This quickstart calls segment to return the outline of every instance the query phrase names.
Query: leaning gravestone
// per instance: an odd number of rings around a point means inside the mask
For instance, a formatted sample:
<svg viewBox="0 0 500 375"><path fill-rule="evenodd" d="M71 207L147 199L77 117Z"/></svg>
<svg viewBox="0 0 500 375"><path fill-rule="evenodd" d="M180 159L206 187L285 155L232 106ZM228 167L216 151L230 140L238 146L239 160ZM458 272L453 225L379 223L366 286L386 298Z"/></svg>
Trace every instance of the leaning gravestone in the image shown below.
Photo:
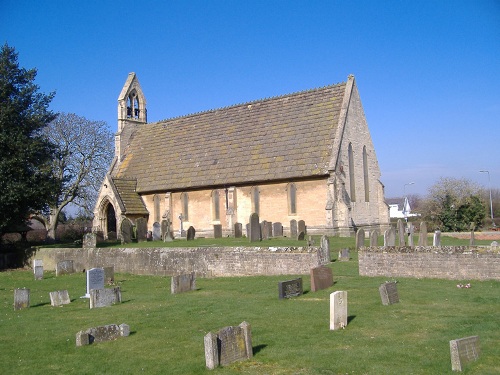
<svg viewBox="0 0 500 375"><path fill-rule="evenodd" d="M399 302L399 298L397 288L397 286L395 282L387 282L382 284L381 284L379 288L379 291L383 305L391 305Z"/></svg>
<svg viewBox="0 0 500 375"><path fill-rule="evenodd" d="M172 276L171 281L171 294L176 294L194 290L196 290L196 280L195 273L193 272L189 274L183 274L175 276Z"/></svg>
<svg viewBox="0 0 500 375"><path fill-rule="evenodd" d="M294 219L293 218L290 222L290 237L292 238L296 238L298 234L297 221Z"/></svg>
<svg viewBox="0 0 500 375"><path fill-rule="evenodd" d="M142 242L147 241L147 234L148 232L147 227L147 223L146 219L141 217L136 220L137 242Z"/></svg>
<svg viewBox="0 0 500 375"><path fill-rule="evenodd" d="M250 231L249 238L250 242L256 242L261 241L261 233L259 221L259 217L257 213L253 213L250 215L249 224L249 233Z"/></svg>
<svg viewBox="0 0 500 375"><path fill-rule="evenodd" d="M60 276L62 275L75 273L74 265L74 261L72 260L63 260L65 261L61 261L56 264L56 276Z"/></svg>
<svg viewBox="0 0 500 375"><path fill-rule="evenodd" d="M310 269L311 287L311 292L315 292L319 290L325 289L333 285L333 278L332 269L328 267L324 266L320 266Z"/></svg>
<svg viewBox="0 0 500 375"><path fill-rule="evenodd" d="M105 276L104 269L102 268L93 268L87 271L87 289L86 298L90 298L90 291L93 289L104 289L104 284Z"/></svg>
<svg viewBox="0 0 500 375"><path fill-rule="evenodd" d="M239 326L231 326L222 328L217 334L210 332L204 337L206 368L213 369L220 365L224 366L234 362L248 359L253 356L251 329L250 324L246 322L242 322Z"/></svg>
<svg viewBox="0 0 500 375"><path fill-rule="evenodd" d="M450 351L451 357L452 371L462 371L463 365L469 362L477 360L480 354L479 336L472 336L450 341Z"/></svg>
<svg viewBox="0 0 500 375"><path fill-rule="evenodd" d="M154 224L153 222L152 240L154 241L158 241L162 240L161 233L161 225L159 222L155 222Z"/></svg>
<svg viewBox="0 0 500 375"><path fill-rule="evenodd" d="M281 223L282 222L274 222L273 225L273 236L276 237L282 237L283 235L283 227Z"/></svg>
<svg viewBox="0 0 500 375"><path fill-rule="evenodd" d="M31 307L30 306L30 289L23 288L21 289L15 289L14 292L14 310L19 310L27 308Z"/></svg>
<svg viewBox="0 0 500 375"><path fill-rule="evenodd" d="M370 247L374 247L378 246L378 240L379 232L376 230L372 230L370 233Z"/></svg>
<svg viewBox="0 0 500 375"><path fill-rule="evenodd" d="M132 243L132 233L133 229L132 228L132 224L128 219L124 219L121 223L120 229L121 233L121 238L122 244Z"/></svg>
<svg viewBox="0 0 500 375"><path fill-rule="evenodd" d="M396 233L394 228L392 227L390 228L384 232L384 246L395 246L396 238Z"/></svg>
<svg viewBox="0 0 500 375"><path fill-rule="evenodd" d="M40 259L35 259L33 265L34 276L35 280L42 280L43 278L43 261Z"/></svg>
<svg viewBox="0 0 500 375"><path fill-rule="evenodd" d="M62 291L58 291L50 292L49 294L51 302L51 306L59 306L63 305L68 304L71 302L69 296L69 294L67 290L60 290Z"/></svg>
<svg viewBox="0 0 500 375"><path fill-rule="evenodd" d="M242 236L242 223L235 223L234 226L234 237L237 238L241 238Z"/></svg>
<svg viewBox="0 0 500 375"><path fill-rule="evenodd" d="M97 237L96 233L85 233L83 237L83 242L82 247L86 249L91 248L95 248L97 243Z"/></svg>
<svg viewBox="0 0 500 375"><path fill-rule="evenodd" d="M347 291L337 291L330 294L330 330L336 330L347 327Z"/></svg>
<svg viewBox="0 0 500 375"><path fill-rule="evenodd" d="M435 231L433 239L433 246L437 247L441 246L441 233L438 229L437 231Z"/></svg>
<svg viewBox="0 0 500 375"><path fill-rule="evenodd" d="M403 221L400 219L398 219L397 224L397 230L399 241L399 246L405 246L405 233Z"/></svg>
<svg viewBox="0 0 500 375"><path fill-rule="evenodd" d="M216 224L212 227L214 227L214 238L222 238L222 225L220 224Z"/></svg>
<svg viewBox="0 0 500 375"><path fill-rule="evenodd" d="M129 336L130 332L130 327L126 324L116 325L115 323L110 325L100 326L87 329L88 330L80 331L76 334L76 345L77 347L94 343L114 340L120 337L125 337Z"/></svg>
<svg viewBox="0 0 500 375"><path fill-rule="evenodd" d="M299 296L303 294L302 278L298 278L296 279L280 282L278 283L279 295L279 299L288 298Z"/></svg>
<svg viewBox="0 0 500 375"><path fill-rule="evenodd" d="M190 226L187 231L186 239L187 241L194 240L195 238L195 228L192 226Z"/></svg>
<svg viewBox="0 0 500 375"><path fill-rule="evenodd" d="M427 226L425 221L422 221L420 224L420 230L419 235L418 246L427 246Z"/></svg>
<svg viewBox="0 0 500 375"><path fill-rule="evenodd" d="M104 271L104 279L106 284L110 285L114 284L114 266L110 266L106 267L103 267Z"/></svg>
<svg viewBox="0 0 500 375"><path fill-rule="evenodd" d="M357 251L360 247L364 247L365 236L365 232L364 229L361 228L357 230L356 235L356 240L355 244Z"/></svg>
<svg viewBox="0 0 500 375"><path fill-rule="evenodd" d="M103 289L90 289L90 309L110 306L114 304L121 303L122 299L120 286L116 287Z"/></svg>

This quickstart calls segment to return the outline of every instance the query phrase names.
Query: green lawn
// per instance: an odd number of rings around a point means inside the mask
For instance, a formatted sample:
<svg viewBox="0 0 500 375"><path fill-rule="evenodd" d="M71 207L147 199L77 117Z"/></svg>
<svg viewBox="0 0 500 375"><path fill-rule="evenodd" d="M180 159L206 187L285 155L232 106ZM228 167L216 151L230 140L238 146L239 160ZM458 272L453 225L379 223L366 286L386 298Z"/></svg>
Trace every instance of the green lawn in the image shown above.
<svg viewBox="0 0 500 375"><path fill-rule="evenodd" d="M51 272L46 272L43 280L35 281L31 270L0 271L0 374L196 374L208 373L219 374L452 374L449 349L449 340L474 335L480 335L481 353L479 360L466 366L464 374L500 374L500 282L466 280L456 281L421 279L397 279L400 303L389 306L382 306L377 287L387 279L382 277L372 278L358 276L357 253L351 250L351 262L336 262L338 248L354 246L353 239L332 238L331 242L333 262L329 265L333 270L335 285L327 290L311 293L309 276L303 276L305 295L288 300L278 300L278 283L298 276L244 277L197 279L198 290L178 295L170 295L170 277L115 274L116 283L122 288L123 303L111 307L89 310L87 299L79 299L85 292L85 273L57 277ZM208 331L215 331L227 325L237 325L244 320L252 325L254 358L212 371L205 369L203 338ZM114 341L81 347L75 347L75 335L79 330L112 323L130 325L131 336ZM349 323L343 331L329 331L329 294L337 290L347 290ZM19 311L13 311L13 289L22 287L31 288L31 308ZM51 307L49 291L68 289L72 304L61 307ZM458 282L471 282L471 289L456 288ZM221 245L212 239L199 239L210 243Z"/></svg>

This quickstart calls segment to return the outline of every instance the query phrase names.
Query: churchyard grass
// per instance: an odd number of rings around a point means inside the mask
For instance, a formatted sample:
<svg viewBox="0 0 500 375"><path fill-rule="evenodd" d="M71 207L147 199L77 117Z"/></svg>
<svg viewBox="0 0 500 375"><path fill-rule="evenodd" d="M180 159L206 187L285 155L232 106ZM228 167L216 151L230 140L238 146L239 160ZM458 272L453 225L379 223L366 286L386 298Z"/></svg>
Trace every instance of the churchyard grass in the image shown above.
<svg viewBox="0 0 500 375"><path fill-rule="evenodd" d="M335 285L327 289L310 293L310 278L306 275L212 278L197 278L197 291L170 295L170 277L115 274L115 283L121 287L123 302L114 306L90 310L86 299L78 298L85 294L85 273L80 273L56 277L54 272L45 272L43 280L35 281L31 270L13 270L0 272L0 324L2 335L0 342L0 372L22 374L206 374L203 341L205 333L246 321L251 324L254 355L252 359L214 370L212 374L451 374L449 340L474 335L480 335L481 353L478 361L466 364L464 374L500 374L500 337L497 330L500 325L500 281L413 279L406 278L396 279L400 302L389 306L382 306L378 289L380 284L391 279L380 277L371 278L358 276L357 251L351 250L351 262L336 262L339 248L353 247L353 238L338 243L332 238L332 267ZM75 334L80 330L113 323L130 325L131 335L114 341L76 347ZM348 325L344 330L329 331L329 295L336 290L348 291ZM278 282L303 277L304 295L290 299L278 299ZM31 308L19 311L13 311L13 290L22 287L31 289ZM49 291L68 289L72 303L61 307L51 307ZM457 288L457 283L470 283L472 288ZM214 239L204 239L215 244Z"/></svg>

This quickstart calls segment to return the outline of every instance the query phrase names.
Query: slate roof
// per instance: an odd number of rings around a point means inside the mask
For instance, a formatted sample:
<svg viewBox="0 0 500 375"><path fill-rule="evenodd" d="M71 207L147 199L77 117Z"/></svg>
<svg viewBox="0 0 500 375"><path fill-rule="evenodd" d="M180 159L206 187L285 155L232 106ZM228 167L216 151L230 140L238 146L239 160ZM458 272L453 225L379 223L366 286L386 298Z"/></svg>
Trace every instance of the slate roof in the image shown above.
<svg viewBox="0 0 500 375"><path fill-rule="evenodd" d="M171 191L205 187L250 184L275 180L289 180L324 176L328 175L328 167L332 154L332 148L346 86L346 82L325 87L276 97L147 124L139 125L122 157L122 161L112 173L117 178L137 178L137 192Z"/></svg>
<svg viewBox="0 0 500 375"><path fill-rule="evenodd" d="M122 200L123 205L125 209L124 212L128 214L138 214L142 215L149 214L141 198L136 191L137 179L111 178L119 198Z"/></svg>

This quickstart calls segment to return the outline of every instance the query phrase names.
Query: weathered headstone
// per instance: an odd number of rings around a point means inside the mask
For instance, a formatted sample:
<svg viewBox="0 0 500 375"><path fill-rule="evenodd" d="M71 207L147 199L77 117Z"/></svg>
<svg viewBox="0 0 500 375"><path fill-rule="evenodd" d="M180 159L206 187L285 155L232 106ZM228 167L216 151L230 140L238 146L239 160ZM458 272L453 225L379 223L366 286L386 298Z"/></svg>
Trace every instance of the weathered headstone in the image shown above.
<svg viewBox="0 0 500 375"><path fill-rule="evenodd" d="M154 222L153 225L152 237L153 241L158 241L162 240L161 231L161 224L158 222Z"/></svg>
<svg viewBox="0 0 500 375"><path fill-rule="evenodd" d="M356 233L356 239L355 244L357 251L360 247L364 247L365 236L365 232L364 229L360 228L359 228Z"/></svg>
<svg viewBox="0 0 500 375"><path fill-rule="evenodd" d="M43 278L43 261L40 259L35 259L33 262L33 266L34 276L35 280L42 280Z"/></svg>
<svg viewBox="0 0 500 375"><path fill-rule="evenodd" d="M296 238L298 234L297 221L294 219L293 218L290 222L290 238Z"/></svg>
<svg viewBox="0 0 500 375"><path fill-rule="evenodd" d="M30 306L30 289L24 288L20 289L15 289L14 292L14 310L19 310L27 308L31 307Z"/></svg>
<svg viewBox="0 0 500 375"><path fill-rule="evenodd" d="M304 236L307 235L307 229L304 220L299 220L297 223L297 230L300 235L300 232L304 232Z"/></svg>
<svg viewBox="0 0 500 375"><path fill-rule="evenodd" d="M376 230L372 230L370 233L370 247L374 247L378 246L378 242L379 232Z"/></svg>
<svg viewBox="0 0 500 375"><path fill-rule="evenodd" d="M50 292L49 294L51 302L51 306L59 306L63 305L68 304L71 302L69 296L69 294L67 290L62 290L58 291Z"/></svg>
<svg viewBox="0 0 500 375"><path fill-rule="evenodd" d="M249 224L249 229L250 233L249 238L250 242L254 242L261 241L261 230L259 222L259 217L257 213L253 213L250 215Z"/></svg>
<svg viewBox="0 0 500 375"><path fill-rule="evenodd" d="M183 274L175 276L172 276L171 281L171 294L175 294L184 292L189 291L196 290L196 280L195 273L193 272L189 274Z"/></svg>
<svg viewBox="0 0 500 375"><path fill-rule="evenodd" d="M186 239L189 241L195 239L195 228L192 226L190 226L187 231Z"/></svg>
<svg viewBox="0 0 500 375"><path fill-rule="evenodd" d="M90 290L93 289L104 289L104 282L105 278L104 269L102 268L93 268L89 270L87 270L87 288L86 297L90 299Z"/></svg>
<svg viewBox="0 0 500 375"><path fill-rule="evenodd" d="M399 246L405 246L405 231L403 221L400 219L398 219L397 224L397 231L399 242Z"/></svg>
<svg viewBox="0 0 500 375"><path fill-rule="evenodd" d="M379 291L383 305L389 305L400 302L399 301L399 296L398 294L396 282L388 282L381 284L379 287Z"/></svg>
<svg viewBox="0 0 500 375"><path fill-rule="evenodd" d="M266 222L265 220L261 222L260 225L261 236L262 240L265 240L269 238L268 236L267 227L267 220Z"/></svg>
<svg viewBox="0 0 500 375"><path fill-rule="evenodd" d="M83 242L82 247L87 249L90 248L95 248L97 243L97 235L94 233L85 233L83 237Z"/></svg>
<svg viewBox="0 0 500 375"><path fill-rule="evenodd" d="M265 221L264 230L268 239L272 237L273 235L273 230L272 232L273 227L273 223L271 222Z"/></svg>
<svg viewBox="0 0 500 375"><path fill-rule="evenodd" d="M303 294L302 278L298 278L296 279L280 282L278 283L279 297L281 299L285 298L289 298L299 296Z"/></svg>
<svg viewBox="0 0 500 375"><path fill-rule="evenodd" d="M438 230L434 232L433 242L433 246L437 247L441 246L441 232Z"/></svg>
<svg viewBox="0 0 500 375"><path fill-rule="evenodd" d="M314 292L320 290L325 289L333 285L333 279L332 268L325 266L320 266L310 269L311 286L311 291Z"/></svg>
<svg viewBox="0 0 500 375"><path fill-rule="evenodd" d="M110 306L114 304L121 303L122 299L120 286L116 287L103 289L90 289L90 309Z"/></svg>
<svg viewBox="0 0 500 375"><path fill-rule="evenodd" d="M329 239L327 235L323 235L320 240L320 244L319 259L320 264L325 264L330 263L331 259L329 243Z"/></svg>
<svg viewBox="0 0 500 375"><path fill-rule="evenodd" d="M241 238L242 236L242 223L235 223L234 226L234 237L237 238Z"/></svg>
<svg viewBox="0 0 500 375"><path fill-rule="evenodd" d="M297 234L297 239L298 241L302 241L305 240L305 232L303 231L299 231L298 236Z"/></svg>
<svg viewBox="0 0 500 375"><path fill-rule="evenodd" d="M283 235L283 227L281 223L282 222L274 222L273 225L272 230L273 228L273 236L276 237L282 237Z"/></svg>
<svg viewBox="0 0 500 375"><path fill-rule="evenodd" d="M344 248L339 251L338 260L341 261L349 261L350 259L350 253L349 248Z"/></svg>
<svg viewBox="0 0 500 375"><path fill-rule="evenodd" d="M394 228L392 227L390 228L384 232L384 246L395 246L396 238L396 233Z"/></svg>
<svg viewBox="0 0 500 375"><path fill-rule="evenodd" d="M58 262L56 265L56 276L62 276L62 275L75 273L74 265L74 261L72 260L65 260Z"/></svg>
<svg viewBox="0 0 500 375"><path fill-rule="evenodd" d="M106 284L110 285L114 284L114 266L106 266L108 267L103 267L104 271L104 279Z"/></svg>
<svg viewBox="0 0 500 375"><path fill-rule="evenodd" d="M337 291L330 294L330 330L335 330L347 327L347 291Z"/></svg>
<svg viewBox="0 0 500 375"><path fill-rule="evenodd" d="M162 238L164 242L169 242L173 241L173 232L172 232L170 220L168 218L164 220L162 220L161 225Z"/></svg>
<svg viewBox="0 0 500 375"><path fill-rule="evenodd" d="M247 322L243 322L238 326L230 326L222 328L216 335L210 332L204 337L206 368L213 369L219 365L223 366L239 361L251 358L253 355L252 347L251 328Z"/></svg>
<svg viewBox="0 0 500 375"><path fill-rule="evenodd" d="M407 242L408 246L413 247L414 247L414 240L413 236L414 232L414 227L412 223L408 223L408 240Z"/></svg>
<svg viewBox="0 0 500 375"><path fill-rule="evenodd" d="M147 241L147 231L148 233L147 227L147 223L146 219L141 217L136 220L136 230L137 240L138 242L142 242Z"/></svg>
<svg viewBox="0 0 500 375"><path fill-rule="evenodd" d="M80 331L76 334L76 347L81 346L99 342L110 341L114 340L120 337L125 337L129 335L130 331L130 327L126 324L116 325L115 323L110 325L100 326L87 329L88 330Z"/></svg>
<svg viewBox="0 0 500 375"><path fill-rule="evenodd" d="M121 238L122 244L124 244L131 243L132 239L132 224L128 219L124 219L121 223L120 229L121 233Z"/></svg>
<svg viewBox="0 0 500 375"><path fill-rule="evenodd" d="M472 336L450 341L450 348L452 371L462 371L463 365L469 362L477 360L480 354L479 336Z"/></svg>
<svg viewBox="0 0 500 375"><path fill-rule="evenodd" d="M222 238L222 225L220 224L216 224L212 227L214 227L214 238Z"/></svg>
<svg viewBox="0 0 500 375"><path fill-rule="evenodd" d="M427 226L425 221L422 221L420 224L420 230L419 235L418 246L427 246Z"/></svg>

